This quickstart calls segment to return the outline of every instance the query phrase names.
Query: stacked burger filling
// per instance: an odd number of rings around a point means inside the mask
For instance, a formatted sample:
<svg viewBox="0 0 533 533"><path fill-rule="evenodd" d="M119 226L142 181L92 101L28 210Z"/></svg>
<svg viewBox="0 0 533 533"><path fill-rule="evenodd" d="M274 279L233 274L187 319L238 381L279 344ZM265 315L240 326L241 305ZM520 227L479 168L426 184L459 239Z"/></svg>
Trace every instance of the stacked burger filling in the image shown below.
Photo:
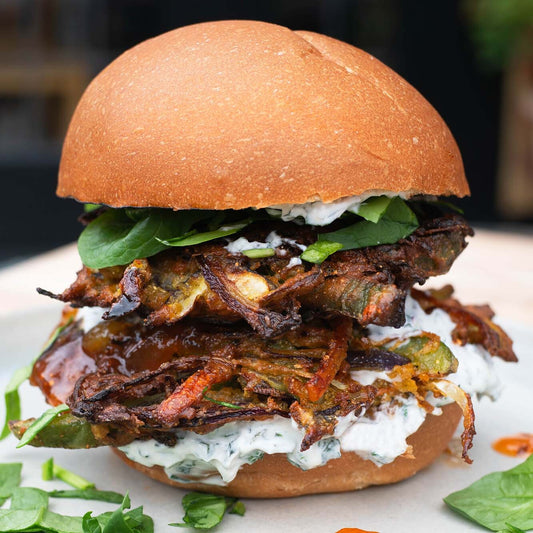
<svg viewBox="0 0 533 533"><path fill-rule="evenodd" d="M243 422L258 424L277 422L296 434L297 448L288 459L305 469L339 455L323 453L319 462L304 461L305 453L351 447L342 435L348 420L350 427L395 415L403 405L414 406L422 419L408 431L415 432L427 413L438 414L440 404L456 401L463 411L462 457L467 461L475 429L469 392L488 395L487 389L463 390L454 379L461 364L453 352L474 345L490 367L490 356L516 361L508 335L492 321L493 313L488 306L463 306L453 298L450 286L435 292L412 288L448 271L473 232L463 217L445 205L428 198L410 199L379 197L362 200L352 212L343 211L325 225L309 224L301 214L287 219L282 209L213 212L95 207L81 218L87 226L80 238L80 252L84 265L73 284L61 294L39 291L67 303L57 336L34 364L30 382L40 388L51 405L67 404L70 411L57 418L34 438L32 445L74 448L116 445L138 461L139 450L149 442L165 450L183 448L186 438L205 440ZM429 317L445 316L451 325L448 339L418 326L405 303ZM32 420L12 423L12 431L20 438ZM266 449L248 450L244 462L254 462ZM186 468L175 479L187 480ZM409 454L408 446L397 453Z"/></svg>

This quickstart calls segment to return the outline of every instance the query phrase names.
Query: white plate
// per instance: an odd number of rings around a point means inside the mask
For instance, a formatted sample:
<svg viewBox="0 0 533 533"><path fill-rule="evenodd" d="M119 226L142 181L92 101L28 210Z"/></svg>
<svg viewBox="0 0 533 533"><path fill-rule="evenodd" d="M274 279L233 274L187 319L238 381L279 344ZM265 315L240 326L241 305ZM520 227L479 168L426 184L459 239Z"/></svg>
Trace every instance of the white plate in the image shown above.
<svg viewBox="0 0 533 533"><path fill-rule="evenodd" d="M312 496L280 500L246 500L246 516L227 515L217 532L252 532L257 533L324 532L333 533L344 527L355 527L381 533L434 533L456 531L482 531L479 527L461 518L446 508L441 499L451 492L463 488L483 475L496 470L510 469L521 460L499 455L489 446L496 438L515 433L533 431L533 395L531 387L533 372L533 331L523 326L502 322L506 329L513 338L520 364L507 364L498 360L497 367L506 386L500 399L495 404L486 399L475 404L477 434L471 456L475 460L472 466L458 465L445 454L433 465L413 478L395 485L376 487L353 493ZM15 449L15 439L10 437L0 444L0 462L20 462L24 464L22 485L46 488L65 488L61 482L44 482L40 479L41 465L50 455L59 464L95 482L98 488L122 492L129 491L133 506L144 505L146 513L153 517L157 532L181 531L166 525L170 522L180 522L183 514L180 501L184 492L155 482L128 468L107 449L72 451L30 448ZM52 311L7 317L0 324L0 354L2 365L0 384L2 390L14 370L30 361L39 350L58 318ZM51 509L65 514L82 515L88 510L103 512L115 507L103 503L74 500L52 500ZM23 388L23 417L36 416L46 408L38 390L26 384Z"/></svg>

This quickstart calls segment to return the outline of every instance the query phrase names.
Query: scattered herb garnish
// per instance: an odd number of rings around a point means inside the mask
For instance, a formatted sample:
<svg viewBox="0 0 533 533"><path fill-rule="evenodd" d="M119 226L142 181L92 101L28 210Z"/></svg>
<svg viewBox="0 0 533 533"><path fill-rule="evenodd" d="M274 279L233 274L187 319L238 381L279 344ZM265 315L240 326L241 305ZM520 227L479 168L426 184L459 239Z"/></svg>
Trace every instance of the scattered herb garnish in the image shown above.
<svg viewBox="0 0 533 533"><path fill-rule="evenodd" d="M17 448L21 448L30 442L39 432L53 421L57 417L62 413L69 410L69 407L65 404L61 404L61 405L51 408L46 411L28 427L17 445Z"/></svg>
<svg viewBox="0 0 533 533"><path fill-rule="evenodd" d="M222 401L217 400L211 397L206 395L206 393L208 389L207 385L203 390L202 394L204 399L205 399L213 403L223 406L234 409L242 409L242 406Z"/></svg>
<svg viewBox="0 0 533 533"><path fill-rule="evenodd" d="M57 327L41 352L33 362L19 369L14 373L5 390L4 396L5 398L5 419L3 428L0 437L0 441L6 438L10 433L9 422L13 420L19 420L21 417L20 396L18 391L20 386L30 377L35 361L39 358L41 354L48 350L55 342L63 330L73 321L73 317L70 317L65 324Z"/></svg>
<svg viewBox="0 0 533 533"><path fill-rule="evenodd" d="M453 510L492 531L510 531L514 533L518 530L526 530L533 529L533 454L525 462L507 471L491 473L461 491L455 492L444 498L445 503Z"/></svg>
<svg viewBox="0 0 533 533"><path fill-rule="evenodd" d="M193 492L185 495L182 499L182 505L185 512L183 519L183 523L171 523L170 526L179 527L191 527L197 529L211 529L220 523L223 517L226 512L243 516L245 512L245 508L243 503L234 498L202 493Z"/></svg>
<svg viewBox="0 0 533 533"><path fill-rule="evenodd" d="M22 466L19 462L15 464L0 464L0 495L4 496L4 500L11 497L10 509L0 509L0 533L30 532L49 533L154 533L153 520L143 513L143 507L138 507L130 511L125 512L130 506L130 498L117 493L92 489L69 491L55 491L47 492L37 488L27 487L19 487ZM101 514L95 517L91 517L91 512L86 513L83 517L62 515L48 510L49 497L72 497L104 501L111 503L121 503L120 507L114 511Z"/></svg>

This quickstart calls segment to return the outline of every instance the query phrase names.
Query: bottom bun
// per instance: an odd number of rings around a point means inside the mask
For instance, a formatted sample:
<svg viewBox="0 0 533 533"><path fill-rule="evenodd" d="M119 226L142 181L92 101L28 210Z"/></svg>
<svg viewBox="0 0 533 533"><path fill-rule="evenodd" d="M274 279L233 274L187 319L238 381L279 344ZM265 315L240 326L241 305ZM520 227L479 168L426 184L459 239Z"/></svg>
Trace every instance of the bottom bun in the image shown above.
<svg viewBox="0 0 533 533"><path fill-rule="evenodd" d="M389 484L405 479L431 464L446 448L461 418L461 409L455 404L448 404L442 408L441 416L428 415L419 429L406 440L411 447L414 458L399 457L391 463L378 467L373 462L363 459L353 452L343 453L340 458L331 460L325 465L305 471L289 463L284 454L265 455L262 459L250 465L244 465L239 471L235 479L225 486L210 485L199 483L179 483L168 478L161 466L148 467L130 460L119 449L112 449L126 464L156 480L180 488L244 498L280 498L298 496L307 494L341 492L361 489L371 485Z"/></svg>

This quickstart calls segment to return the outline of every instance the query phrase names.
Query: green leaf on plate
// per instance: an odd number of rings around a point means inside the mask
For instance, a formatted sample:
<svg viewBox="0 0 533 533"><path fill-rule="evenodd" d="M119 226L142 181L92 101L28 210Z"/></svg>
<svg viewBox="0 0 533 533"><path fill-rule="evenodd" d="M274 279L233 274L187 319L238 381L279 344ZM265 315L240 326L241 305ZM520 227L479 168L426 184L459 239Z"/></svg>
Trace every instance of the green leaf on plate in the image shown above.
<svg viewBox="0 0 533 533"><path fill-rule="evenodd" d="M182 499L182 505L185 512L183 519L183 523L173 523L168 525L176 527L191 527L195 529L211 529L221 522L226 511L231 508L236 506L238 502L236 498L232 498L204 493L192 492L185 495ZM243 515L245 510L243 504L238 506L236 514Z"/></svg>
<svg viewBox="0 0 533 533"><path fill-rule="evenodd" d="M72 498L106 502L111 503L121 503L124 499L124 495L113 491L104 491L93 488L89 488L85 489L63 490L55 490L47 492L51 498Z"/></svg>
<svg viewBox="0 0 533 533"><path fill-rule="evenodd" d="M507 471L488 474L465 489L453 493L444 498L445 503L452 509L473 521L493 531L505 531L511 523L512 527L526 530L533 529L533 454L525 462Z"/></svg>
<svg viewBox="0 0 533 533"><path fill-rule="evenodd" d="M11 495L15 488L19 486L21 479L22 463L0 463L0 505L2 505Z"/></svg>
<svg viewBox="0 0 533 533"><path fill-rule="evenodd" d="M48 509L49 497L47 492L37 488L27 487L17 487L12 491L10 509L15 510L33 510L39 508Z"/></svg>

